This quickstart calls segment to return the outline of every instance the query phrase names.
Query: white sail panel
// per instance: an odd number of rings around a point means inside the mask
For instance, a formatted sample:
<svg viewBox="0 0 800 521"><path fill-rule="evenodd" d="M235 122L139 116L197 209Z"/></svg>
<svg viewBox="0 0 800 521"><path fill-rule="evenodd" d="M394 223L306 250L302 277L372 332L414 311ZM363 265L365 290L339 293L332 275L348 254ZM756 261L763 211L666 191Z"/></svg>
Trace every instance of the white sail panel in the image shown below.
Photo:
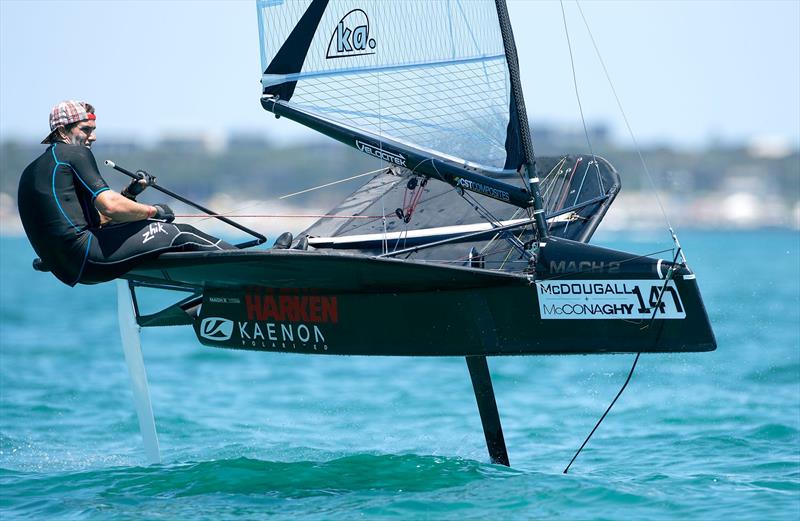
<svg viewBox="0 0 800 521"><path fill-rule="evenodd" d="M275 93L296 107L348 126L491 167L502 168L507 160L506 144L510 118L510 85L503 44L493 1L337 0L289 1L263 0L258 2L261 39L263 84L266 93Z"/></svg>

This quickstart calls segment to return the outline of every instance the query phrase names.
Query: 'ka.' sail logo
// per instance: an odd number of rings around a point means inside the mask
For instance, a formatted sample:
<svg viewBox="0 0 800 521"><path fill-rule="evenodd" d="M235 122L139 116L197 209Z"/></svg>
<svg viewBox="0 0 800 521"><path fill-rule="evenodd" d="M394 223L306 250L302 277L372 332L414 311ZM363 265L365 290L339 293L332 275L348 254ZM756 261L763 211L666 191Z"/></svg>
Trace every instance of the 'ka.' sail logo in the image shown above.
<svg viewBox="0 0 800 521"><path fill-rule="evenodd" d="M362 9L354 9L347 13L338 23L331 37L327 51L326 59L368 55L375 54L376 40L370 37L370 23L367 15Z"/></svg>

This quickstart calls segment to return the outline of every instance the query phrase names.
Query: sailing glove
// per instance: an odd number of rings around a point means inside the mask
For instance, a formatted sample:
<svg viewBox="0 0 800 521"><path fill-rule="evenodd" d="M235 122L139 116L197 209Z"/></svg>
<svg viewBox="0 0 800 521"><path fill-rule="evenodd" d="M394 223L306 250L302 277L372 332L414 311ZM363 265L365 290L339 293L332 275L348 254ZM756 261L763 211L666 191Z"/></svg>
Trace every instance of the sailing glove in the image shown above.
<svg viewBox="0 0 800 521"><path fill-rule="evenodd" d="M126 188L122 190L121 195L131 200L135 201L137 196L143 192L147 187L156 184L156 177L151 175L145 171L139 169L136 173L138 179L133 180Z"/></svg>
<svg viewBox="0 0 800 521"><path fill-rule="evenodd" d="M155 214L152 218L170 223L174 221L175 217L174 212L165 204L157 204L152 206L157 210Z"/></svg>

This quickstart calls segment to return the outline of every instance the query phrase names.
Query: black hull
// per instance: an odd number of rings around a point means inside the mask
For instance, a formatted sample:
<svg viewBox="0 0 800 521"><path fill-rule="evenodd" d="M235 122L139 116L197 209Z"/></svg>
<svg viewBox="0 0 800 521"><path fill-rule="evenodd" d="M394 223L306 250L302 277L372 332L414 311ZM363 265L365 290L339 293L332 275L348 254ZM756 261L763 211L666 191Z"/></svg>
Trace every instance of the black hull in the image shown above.
<svg viewBox="0 0 800 521"><path fill-rule="evenodd" d="M684 296L697 291L693 280L677 285L688 313L697 319L641 321L605 320L542 320L537 316L538 302L536 289L531 286L388 294L292 292L255 292L263 298L300 295L336 301L338 320L333 324L329 318L291 321L249 319L244 301L246 291L210 291L205 295L201 319L194 324L200 342L211 347L317 354L392 356L473 356L575 354L712 351L715 346L701 301ZM202 318L218 317L234 321L232 337L223 341L209 340L201 335ZM242 305L219 304L232 299L241 299Z"/></svg>
<svg viewBox="0 0 800 521"><path fill-rule="evenodd" d="M251 350L313 354L392 356L483 356L712 351L717 345L693 274L688 269L676 266L667 283L671 263L553 238L539 255L535 276L499 273L482 269L352 255L291 251L168 254L130 274L135 281L149 285L166 284L202 292L201 311L187 323L192 323L200 342L207 346ZM160 325L157 318L141 321L142 325ZM565 295L571 288L579 293Z"/></svg>

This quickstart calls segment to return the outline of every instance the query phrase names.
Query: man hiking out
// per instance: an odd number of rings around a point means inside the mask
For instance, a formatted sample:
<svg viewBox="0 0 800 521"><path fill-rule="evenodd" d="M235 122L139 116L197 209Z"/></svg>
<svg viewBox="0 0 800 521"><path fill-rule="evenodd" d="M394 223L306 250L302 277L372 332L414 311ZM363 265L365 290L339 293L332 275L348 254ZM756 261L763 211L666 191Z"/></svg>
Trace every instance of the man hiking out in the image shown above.
<svg viewBox="0 0 800 521"><path fill-rule="evenodd" d="M90 147L95 140L96 119L94 107L86 102L69 100L57 104L51 111L49 120L51 133L41 142L50 146L24 170L20 180L18 195L19 213L27 236L45 268L66 284L73 286L78 283L91 284L115 279L143 261L168 251L216 251L236 248L226 242L206 234L189 225L173 223L175 213L165 204L147 205L136 202L135 197L144 190L152 178L146 176L133 182L120 193L111 190L100 174ZM292 237L281 236L276 243L276 248L287 247Z"/></svg>

